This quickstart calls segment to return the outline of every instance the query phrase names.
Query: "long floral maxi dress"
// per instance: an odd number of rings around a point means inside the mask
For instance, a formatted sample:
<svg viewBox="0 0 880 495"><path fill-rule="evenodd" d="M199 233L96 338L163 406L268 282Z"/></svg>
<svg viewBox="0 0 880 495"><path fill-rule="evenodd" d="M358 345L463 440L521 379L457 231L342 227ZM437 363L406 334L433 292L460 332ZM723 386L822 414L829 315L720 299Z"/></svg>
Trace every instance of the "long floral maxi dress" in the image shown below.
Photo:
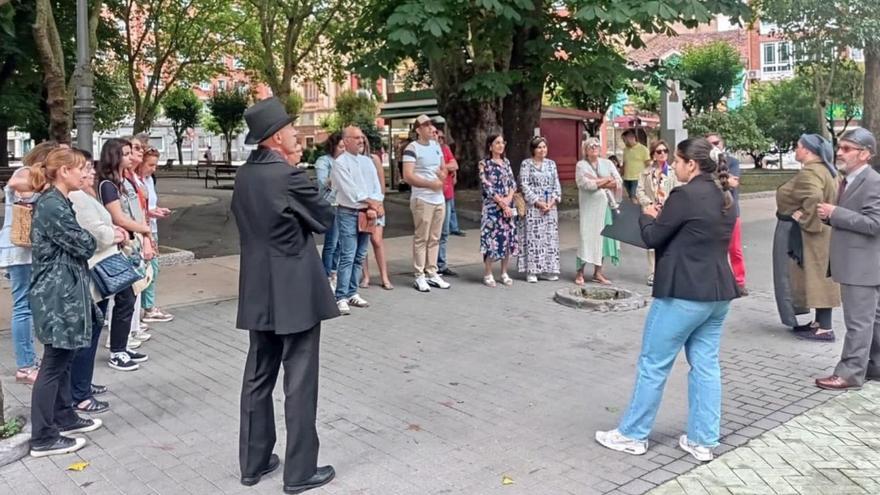
<svg viewBox="0 0 880 495"><path fill-rule="evenodd" d="M519 239L520 252L518 260L518 271L530 274L556 274L560 272L558 211L555 207L545 214L534 204L539 201L546 203L561 201L561 190L555 162L545 158L540 167L531 159L526 159L522 163L520 170L520 187L527 205L526 217L520 220Z"/></svg>
<svg viewBox="0 0 880 495"><path fill-rule="evenodd" d="M484 259L488 258L495 260L517 255L516 216L505 218L502 211L493 199L495 195L505 196L516 190L516 183L508 160L504 159L503 164L490 159L486 159L480 163L479 172L483 205L482 206L480 248Z"/></svg>

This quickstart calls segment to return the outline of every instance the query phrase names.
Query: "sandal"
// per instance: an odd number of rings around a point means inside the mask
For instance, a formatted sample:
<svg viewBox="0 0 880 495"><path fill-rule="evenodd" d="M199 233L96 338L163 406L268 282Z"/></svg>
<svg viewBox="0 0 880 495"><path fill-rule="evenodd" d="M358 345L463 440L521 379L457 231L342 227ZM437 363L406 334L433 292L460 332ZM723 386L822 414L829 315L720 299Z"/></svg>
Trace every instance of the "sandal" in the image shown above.
<svg viewBox="0 0 880 495"><path fill-rule="evenodd" d="M487 286L492 288L496 287L496 282L493 276L492 275L488 275L483 277L483 284Z"/></svg>
<svg viewBox="0 0 880 495"><path fill-rule="evenodd" d="M91 394L94 395L100 395L105 393L108 391L108 387L104 385L98 385L92 384L91 387Z"/></svg>
<svg viewBox="0 0 880 495"><path fill-rule="evenodd" d="M611 285L611 280L603 277L602 279L596 277L592 277L592 282L597 283L603 285Z"/></svg>
<svg viewBox="0 0 880 495"><path fill-rule="evenodd" d="M370 286L370 281L368 280L366 281L361 281L359 285L359 288L369 288Z"/></svg>
<svg viewBox="0 0 880 495"><path fill-rule="evenodd" d="M107 411L110 407L109 403L92 398L91 398L86 401L86 406L81 405L82 403L74 405L74 410L85 413L92 414L98 414Z"/></svg>
<svg viewBox="0 0 880 495"><path fill-rule="evenodd" d="M391 282L383 282L381 285L382 288L389 291L394 289L394 287Z"/></svg>
<svg viewBox="0 0 880 495"><path fill-rule="evenodd" d="M579 286L581 286L585 285L585 280L583 276L579 276L575 278L574 283Z"/></svg>
<svg viewBox="0 0 880 495"><path fill-rule="evenodd" d="M506 273L502 273L501 278L501 282L506 286L511 286L513 283L513 279Z"/></svg>

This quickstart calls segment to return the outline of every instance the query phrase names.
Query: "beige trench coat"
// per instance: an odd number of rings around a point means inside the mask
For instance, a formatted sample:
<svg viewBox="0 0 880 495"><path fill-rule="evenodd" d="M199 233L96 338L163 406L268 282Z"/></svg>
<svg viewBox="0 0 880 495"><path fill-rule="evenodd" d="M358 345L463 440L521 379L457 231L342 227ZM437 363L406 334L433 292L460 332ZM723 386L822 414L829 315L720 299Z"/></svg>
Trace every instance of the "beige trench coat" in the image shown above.
<svg viewBox="0 0 880 495"><path fill-rule="evenodd" d="M792 297L795 307L812 308L828 308L839 307L841 303L839 286L828 275L830 248L831 227L820 220L816 212L818 203L836 203L838 183L823 162L806 162L802 169L791 179L777 189L776 199L778 213L791 216L795 211L802 211L802 216L799 221L803 242L803 267L798 266L794 260L789 260L789 269Z"/></svg>

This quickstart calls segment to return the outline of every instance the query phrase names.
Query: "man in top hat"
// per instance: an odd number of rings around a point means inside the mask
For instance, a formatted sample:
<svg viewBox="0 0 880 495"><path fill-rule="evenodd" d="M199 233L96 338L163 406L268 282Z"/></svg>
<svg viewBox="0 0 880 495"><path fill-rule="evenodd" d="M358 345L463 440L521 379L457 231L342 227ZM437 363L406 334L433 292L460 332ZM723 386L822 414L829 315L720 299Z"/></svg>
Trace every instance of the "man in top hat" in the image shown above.
<svg viewBox="0 0 880 495"><path fill-rule="evenodd" d="M276 439L272 393L282 364L284 368L285 416L287 435L283 480L285 493L298 493L327 484L336 474L331 466L316 467L319 443L315 424L318 388L320 321L339 316L312 234L324 232L335 218L330 205L322 199L304 171L288 164L287 157L297 151L296 131L282 103L275 97L257 102L244 113L249 130L245 143L260 144L237 173L232 204L240 235L240 271L237 328L248 330L250 343L244 371L240 409L241 413L239 454L242 484L251 486L280 465L279 457L272 452Z"/></svg>
<svg viewBox="0 0 880 495"><path fill-rule="evenodd" d="M880 378L880 267L880 175L867 164L877 150L876 138L864 128L855 128L844 133L839 140L837 155L843 165L844 180L840 184L837 205L819 203L818 215L832 226L831 243L830 272L834 281L840 283L844 316L847 331L841 358L832 376L815 380L818 387L828 389L840 389L859 388L867 378Z"/></svg>

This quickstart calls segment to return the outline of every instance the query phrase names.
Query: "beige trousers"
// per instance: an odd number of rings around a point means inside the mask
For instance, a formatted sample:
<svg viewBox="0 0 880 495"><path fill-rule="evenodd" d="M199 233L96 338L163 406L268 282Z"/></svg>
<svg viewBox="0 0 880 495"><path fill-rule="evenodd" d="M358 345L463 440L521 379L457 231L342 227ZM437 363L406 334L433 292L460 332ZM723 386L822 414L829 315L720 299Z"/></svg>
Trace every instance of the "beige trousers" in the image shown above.
<svg viewBox="0 0 880 495"><path fill-rule="evenodd" d="M412 199L410 204L413 217L414 225L413 252L413 264L416 277L425 276L431 277L437 273L438 267L439 240L441 235L445 212L445 202L434 205L418 199Z"/></svg>

